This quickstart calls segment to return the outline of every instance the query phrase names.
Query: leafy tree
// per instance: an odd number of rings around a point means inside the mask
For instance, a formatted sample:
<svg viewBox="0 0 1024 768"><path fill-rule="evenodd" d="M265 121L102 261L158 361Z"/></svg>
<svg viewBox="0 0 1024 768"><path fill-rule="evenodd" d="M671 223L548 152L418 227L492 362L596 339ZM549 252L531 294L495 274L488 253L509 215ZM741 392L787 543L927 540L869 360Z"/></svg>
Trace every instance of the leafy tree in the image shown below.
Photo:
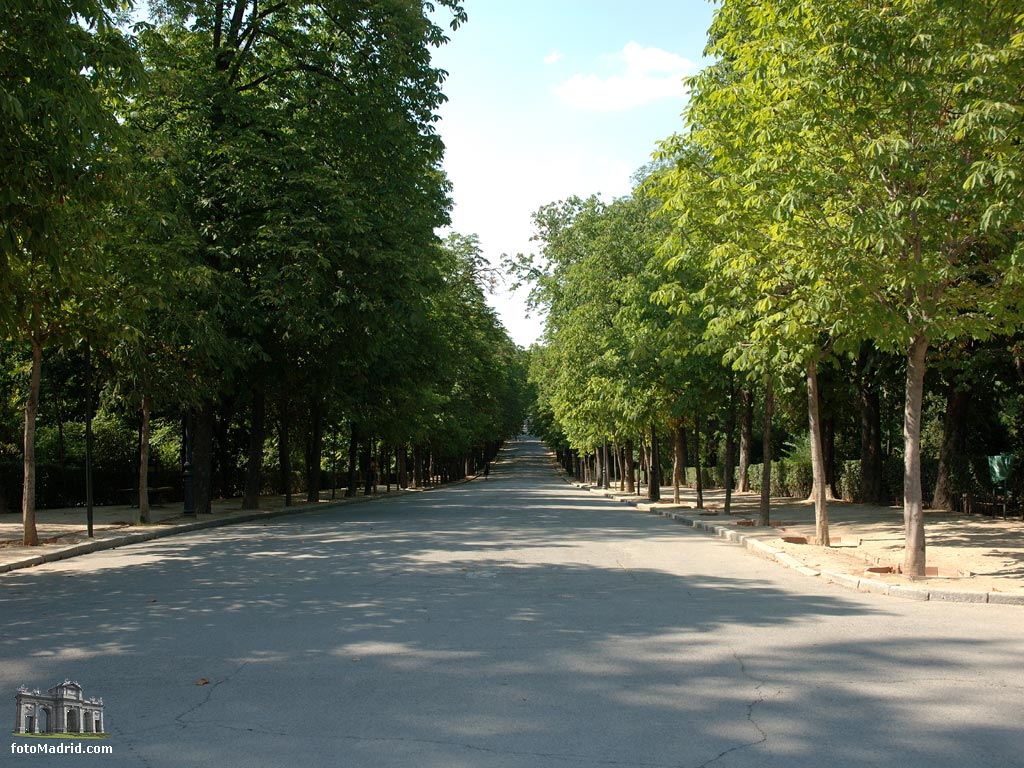
<svg viewBox="0 0 1024 768"><path fill-rule="evenodd" d="M907 535L905 571L924 573L924 546L920 465L920 429L925 357L929 344L940 339L983 337L1018 323L1015 214L1020 204L1019 175L1008 170L1019 158L1019 122L1011 105L1019 103L1020 39L1016 15L1005 3L942 4L911 0L892 3L839 2L824 5L799 0L759 3L726 1L716 15L712 47L722 62L708 98L713 108L695 121L697 133L708 130L721 136L715 158L739 157L731 172L732 209L753 208L772 248L769 271L754 269L755 309L762 318L782 320L780 340L790 343L808 331L851 346L869 338L882 348L901 349L907 358L904 501ZM813 322L796 324L776 312L781 288L787 304L803 285L807 296L798 306Z"/></svg>
<svg viewBox="0 0 1024 768"><path fill-rule="evenodd" d="M111 96L125 96L137 72L137 57L115 24L115 13L127 5L107 0L72 0L66 3L15 2L6 4L0 28L0 160L10 177L0 193L0 287L5 297L0 319L4 334L30 346L32 362L24 424L24 478L22 506L25 544L39 544L35 524L35 437L44 346L62 338L74 344L76 326L80 327L89 292L102 278L101 250L97 248L97 212L109 196L119 163L116 122Z"/></svg>

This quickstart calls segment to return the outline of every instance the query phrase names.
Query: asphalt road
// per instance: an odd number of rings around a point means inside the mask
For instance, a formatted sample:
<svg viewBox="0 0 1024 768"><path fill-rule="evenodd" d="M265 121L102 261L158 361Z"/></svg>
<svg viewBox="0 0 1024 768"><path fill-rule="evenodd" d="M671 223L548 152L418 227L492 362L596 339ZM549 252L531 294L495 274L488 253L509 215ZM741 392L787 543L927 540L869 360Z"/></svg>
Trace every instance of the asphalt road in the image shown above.
<svg viewBox="0 0 1024 768"><path fill-rule="evenodd" d="M374 503L165 539L0 576L0 691L13 722L17 686L45 689L71 678L105 701L112 756L34 755L0 749L2 765L236 766L368 768L742 766L1020 767L1024 762L1022 642L1024 610L1017 606L923 603L852 592L762 560L741 548L576 489L557 478L536 442L515 443L488 479ZM12 746L43 743L12 735Z"/></svg>

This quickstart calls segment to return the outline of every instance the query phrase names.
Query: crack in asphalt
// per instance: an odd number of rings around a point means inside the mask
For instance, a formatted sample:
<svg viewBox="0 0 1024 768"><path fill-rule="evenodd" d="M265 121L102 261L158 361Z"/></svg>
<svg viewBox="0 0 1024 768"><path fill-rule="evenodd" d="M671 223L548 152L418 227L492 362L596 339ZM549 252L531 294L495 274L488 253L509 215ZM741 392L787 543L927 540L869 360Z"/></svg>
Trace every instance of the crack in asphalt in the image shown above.
<svg viewBox="0 0 1024 768"><path fill-rule="evenodd" d="M768 734L754 718L754 711L756 707L766 701L762 688L768 681L755 677L749 672L743 659L734 651L733 656L739 665L741 675L748 680L756 683L755 687L756 697L746 705L746 718L750 725L761 735L758 739L732 747L721 752L714 757L700 764L694 768L706 768L735 752L764 744L768 742Z"/></svg>
<svg viewBox="0 0 1024 768"><path fill-rule="evenodd" d="M204 698L199 702L173 718L181 729L186 729L189 725L185 718L201 709L210 702L215 691L220 686L228 683L246 667L251 663L247 661L241 663L235 670L216 682L211 682Z"/></svg>

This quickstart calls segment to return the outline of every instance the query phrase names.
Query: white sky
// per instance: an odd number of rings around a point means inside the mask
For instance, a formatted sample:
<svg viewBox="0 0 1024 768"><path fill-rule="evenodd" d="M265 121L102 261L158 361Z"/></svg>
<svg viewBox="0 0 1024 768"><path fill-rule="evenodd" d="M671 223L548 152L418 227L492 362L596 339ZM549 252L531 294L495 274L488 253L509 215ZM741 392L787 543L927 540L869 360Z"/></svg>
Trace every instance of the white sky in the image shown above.
<svg viewBox="0 0 1024 768"><path fill-rule="evenodd" d="M450 73L443 89L450 100L441 110L440 133L447 147L445 168L454 186L453 230L479 236L485 256L496 266L504 253L536 252L530 215L543 205L569 196L598 194L607 200L630 193L630 176L649 161L658 141L681 129L686 95L681 79L698 71L714 6L705 0L476 0L464 0L469 19L434 56L435 64ZM537 340L544 326L541 317L526 318L525 290L516 296L502 290L491 299L514 341L524 347Z"/></svg>

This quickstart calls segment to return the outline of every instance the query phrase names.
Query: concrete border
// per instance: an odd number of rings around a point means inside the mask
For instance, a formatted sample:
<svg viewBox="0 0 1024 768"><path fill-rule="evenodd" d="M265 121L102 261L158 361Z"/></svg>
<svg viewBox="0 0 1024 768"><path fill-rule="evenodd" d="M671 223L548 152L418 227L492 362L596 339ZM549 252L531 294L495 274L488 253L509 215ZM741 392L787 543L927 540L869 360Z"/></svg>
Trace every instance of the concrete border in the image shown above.
<svg viewBox="0 0 1024 768"><path fill-rule="evenodd" d="M634 500L622 498L604 490L577 481L570 477L559 467L563 480L573 486L614 499L647 513L665 517L711 535L743 546L752 553L808 576L817 577L851 590L921 601L935 601L979 604L1024 605L1024 595L986 591L920 587L889 583L881 580L826 570L819 571L805 565L795 557L780 549L773 547L751 532L743 531L732 527L719 525L704 519L688 516L677 509L659 509L638 499Z"/></svg>
<svg viewBox="0 0 1024 768"><path fill-rule="evenodd" d="M397 498L386 493L367 497L358 497L263 511L258 511L222 517L214 517L176 524L157 523L150 529L135 530L132 526L123 533L57 548L27 556L19 560L0 564L0 574L67 559L77 556L157 539L236 524L301 514L308 514L331 511L347 506ZM462 480L436 487L449 487L454 484L470 482L473 478ZM409 492L418 493L428 491L433 488L421 488L413 491L401 491L401 495Z"/></svg>

